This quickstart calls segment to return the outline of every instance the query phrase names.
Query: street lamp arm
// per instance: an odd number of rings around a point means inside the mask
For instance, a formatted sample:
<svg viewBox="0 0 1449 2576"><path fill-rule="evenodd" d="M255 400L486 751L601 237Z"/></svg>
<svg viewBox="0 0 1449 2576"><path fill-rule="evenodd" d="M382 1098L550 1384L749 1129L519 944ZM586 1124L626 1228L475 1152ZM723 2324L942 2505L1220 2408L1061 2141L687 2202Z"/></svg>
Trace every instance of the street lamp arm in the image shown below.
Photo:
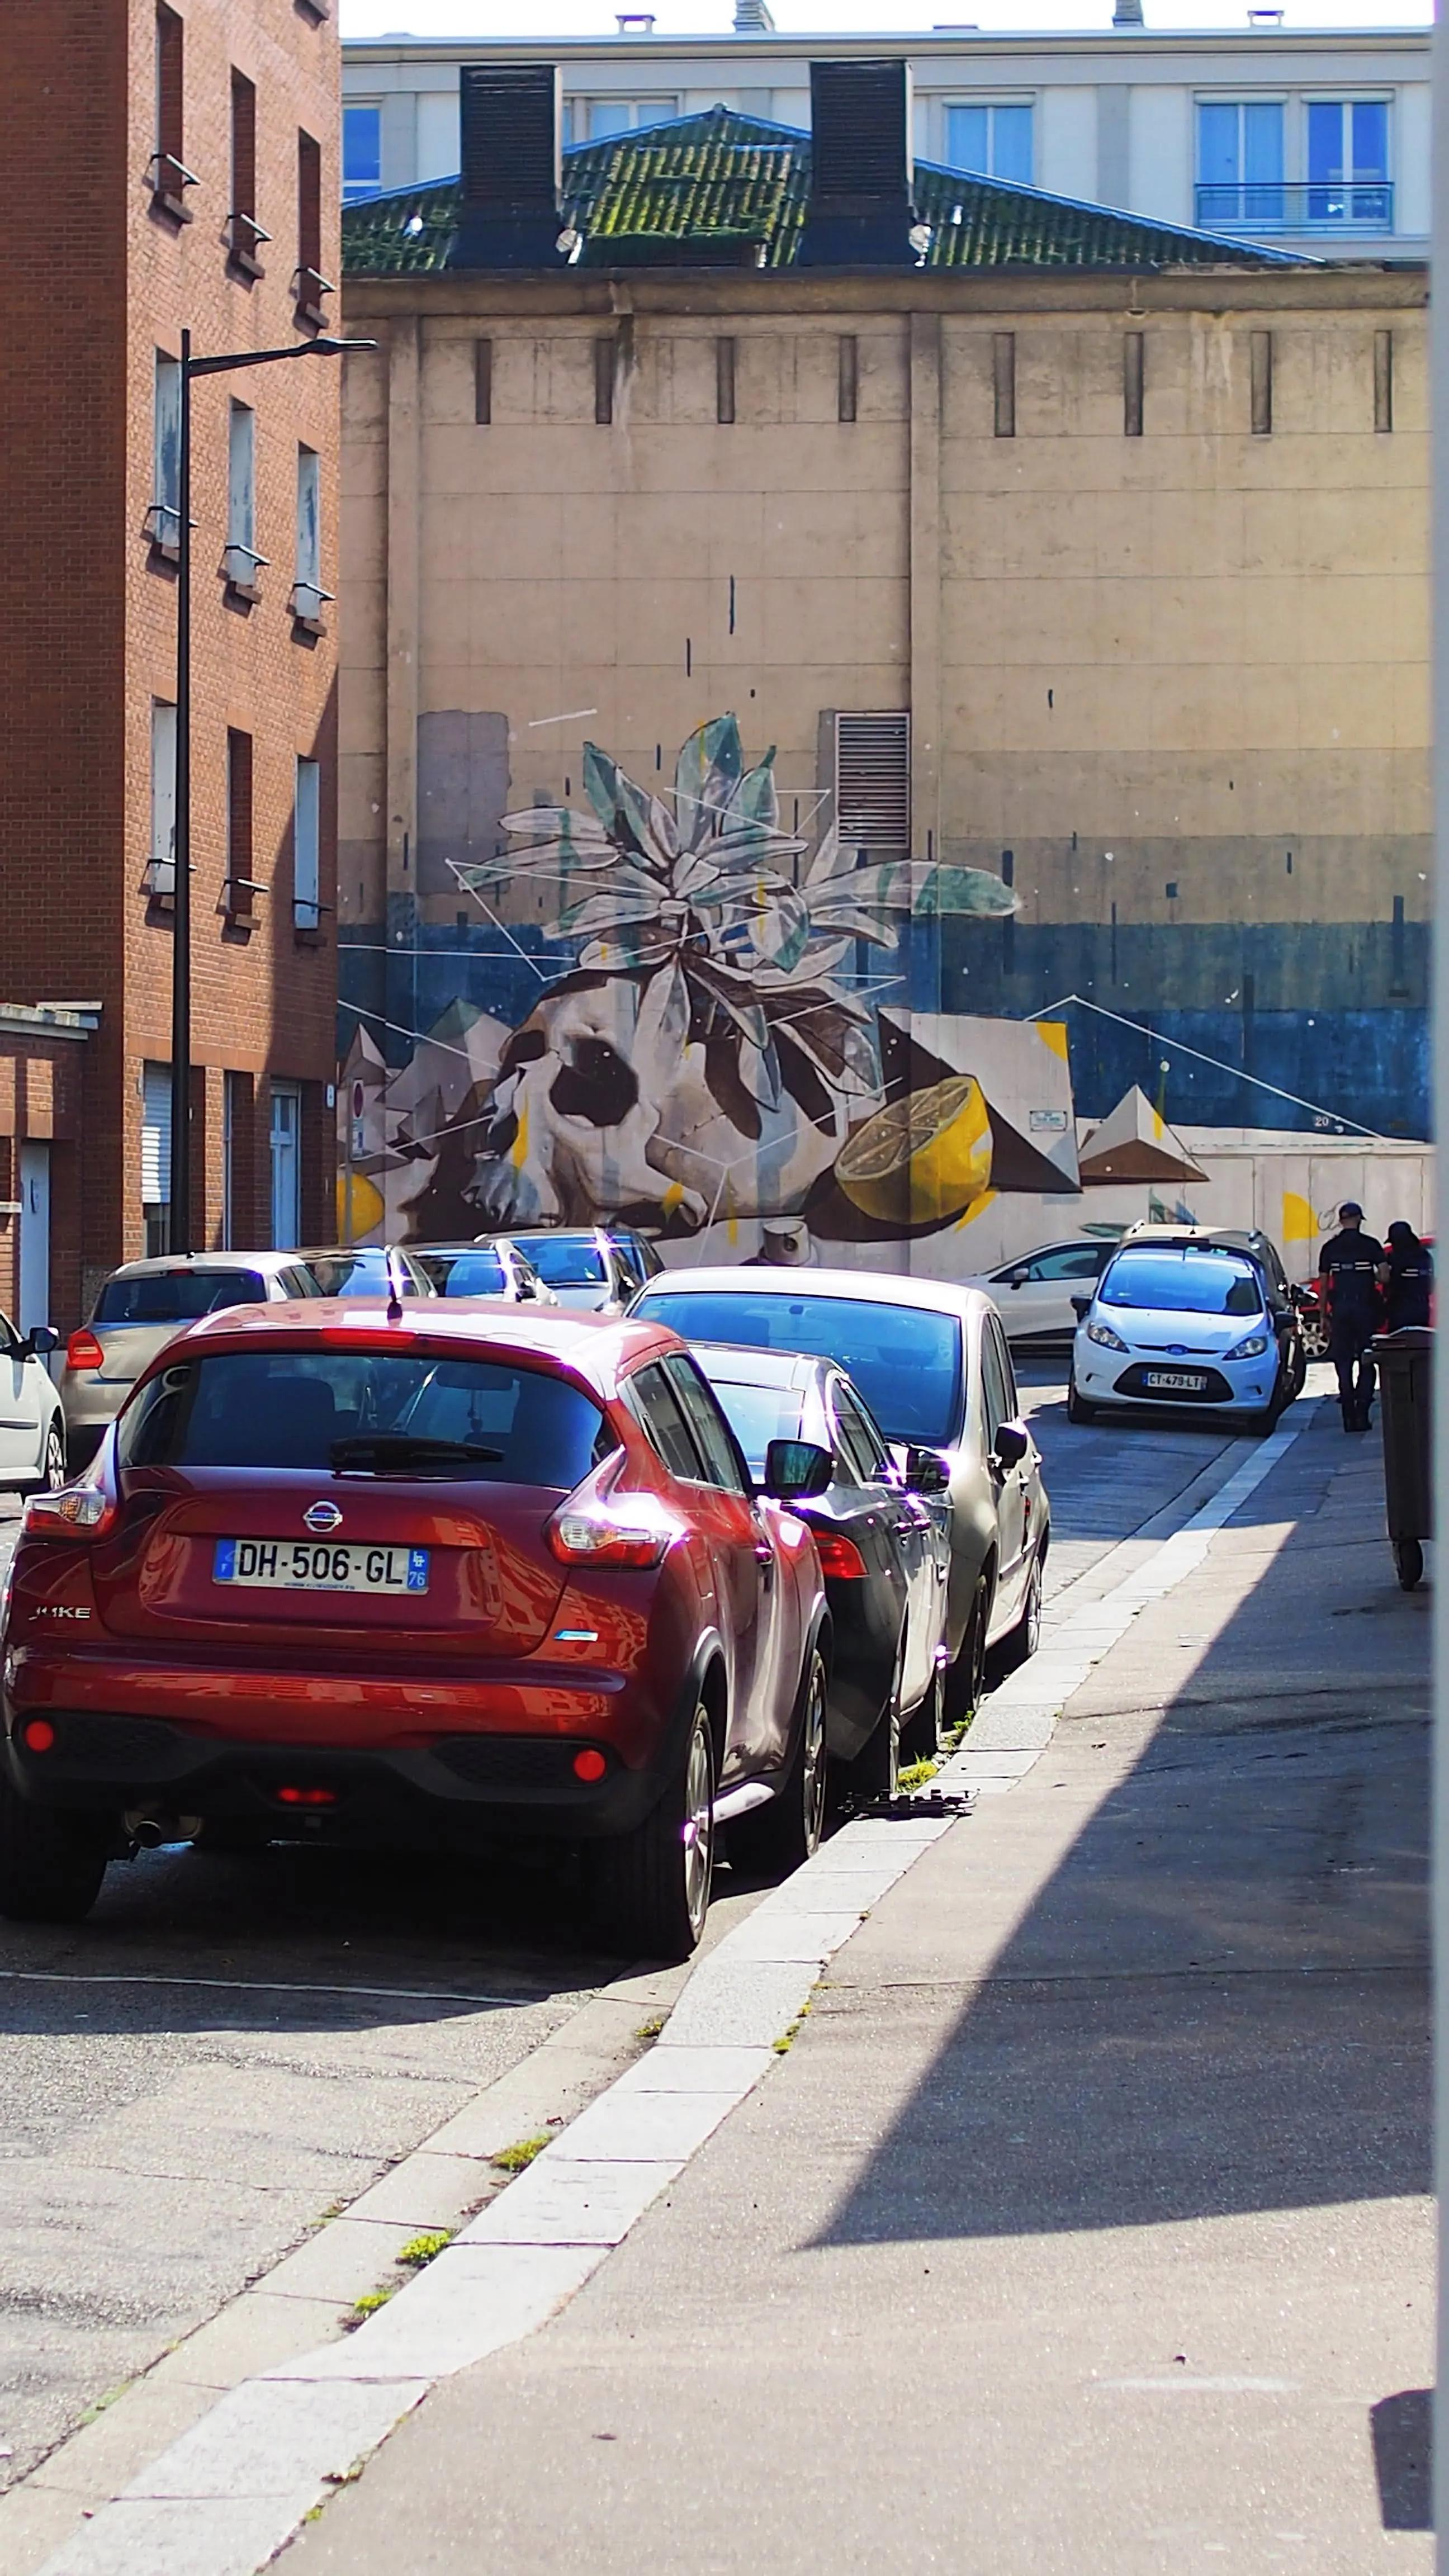
<svg viewBox="0 0 1449 2576"><path fill-rule="evenodd" d="M327 356L338 355L352 349L375 349L378 343L369 339L345 340L322 335L317 338L270 350L182 359L183 374L188 378L217 374L314 355Z"/></svg>

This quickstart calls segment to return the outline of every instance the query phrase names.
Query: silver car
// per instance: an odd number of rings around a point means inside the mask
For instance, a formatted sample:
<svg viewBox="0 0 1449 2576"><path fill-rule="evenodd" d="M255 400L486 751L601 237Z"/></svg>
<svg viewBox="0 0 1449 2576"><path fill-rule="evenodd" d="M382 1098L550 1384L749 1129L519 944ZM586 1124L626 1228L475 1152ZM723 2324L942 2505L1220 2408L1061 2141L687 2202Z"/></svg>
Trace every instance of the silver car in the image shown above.
<svg viewBox="0 0 1449 2576"><path fill-rule="evenodd" d="M71 1472L87 1465L144 1368L177 1332L200 1317L223 1307L318 1296L318 1285L296 1252L218 1252L140 1260L120 1266L102 1283L89 1323L71 1334L59 1386Z"/></svg>
<svg viewBox="0 0 1449 2576"><path fill-rule="evenodd" d="M920 1495L939 1494L949 1511L951 1548L946 1625L946 1712L955 1721L972 1712L982 1692L988 1647L1009 1663L1033 1653L1039 1638L1043 1573L1050 1537L1049 1509L1035 1443L1019 1415L1015 1380L1000 1316L981 1292L889 1274L739 1268L668 1270L646 1284L629 1311L637 1319L665 1323L688 1340L800 1352L833 1360L849 1374L897 1453L908 1486Z"/></svg>

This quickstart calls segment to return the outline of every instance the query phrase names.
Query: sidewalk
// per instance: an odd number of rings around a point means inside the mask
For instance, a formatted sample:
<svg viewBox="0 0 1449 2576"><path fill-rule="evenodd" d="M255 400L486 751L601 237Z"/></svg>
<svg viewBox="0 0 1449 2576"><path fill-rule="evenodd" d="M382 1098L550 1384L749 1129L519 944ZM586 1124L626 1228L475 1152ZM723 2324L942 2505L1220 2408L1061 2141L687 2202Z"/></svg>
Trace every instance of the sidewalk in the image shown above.
<svg viewBox="0 0 1449 2576"><path fill-rule="evenodd" d="M1431 2564L1422 2518L1421 2406L1432 2342L1424 1930L1428 1599L1398 1593L1382 1528L1377 1442L1347 1444L1326 1407L1214 1543L1200 1572L1146 1611L1072 1698L1050 1750L1012 1794L990 1797L932 1847L837 1956L795 2044L562 2313L540 2332L441 2385L286 2556L298 2576L456 2576L481 2564L625 2575L654 2562L692 2573L961 2569L973 2576L1130 2576L1225 2561L1236 2576L1294 2566L1321 2576Z"/></svg>

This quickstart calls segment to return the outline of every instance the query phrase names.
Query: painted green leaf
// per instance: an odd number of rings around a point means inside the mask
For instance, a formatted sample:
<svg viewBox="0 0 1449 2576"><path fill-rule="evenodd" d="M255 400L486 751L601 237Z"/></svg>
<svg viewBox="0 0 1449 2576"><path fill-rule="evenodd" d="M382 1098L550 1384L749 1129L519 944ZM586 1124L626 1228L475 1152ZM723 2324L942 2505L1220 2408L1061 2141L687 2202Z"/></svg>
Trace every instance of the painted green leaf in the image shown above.
<svg viewBox="0 0 1449 2576"><path fill-rule="evenodd" d="M777 747L772 745L758 764L742 776L733 800L733 809L749 821L763 825L773 832L778 828L779 804L774 768Z"/></svg>
<svg viewBox="0 0 1449 2576"><path fill-rule="evenodd" d="M729 712L697 729L680 749L675 772L676 816L681 843L688 848L697 848L713 829L716 812L727 804L743 773L743 758L737 717Z"/></svg>

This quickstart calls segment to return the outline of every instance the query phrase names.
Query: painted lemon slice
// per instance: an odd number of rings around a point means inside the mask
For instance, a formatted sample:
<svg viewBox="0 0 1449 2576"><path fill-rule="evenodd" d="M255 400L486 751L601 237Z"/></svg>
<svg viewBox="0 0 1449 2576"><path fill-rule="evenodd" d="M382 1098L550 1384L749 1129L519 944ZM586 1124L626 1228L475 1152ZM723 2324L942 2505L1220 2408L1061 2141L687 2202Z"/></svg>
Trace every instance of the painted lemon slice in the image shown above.
<svg viewBox="0 0 1449 2576"><path fill-rule="evenodd" d="M887 1105L854 1131L835 1160L835 1182L856 1207L879 1221L919 1225L954 1219L989 1186L992 1142L988 1109L975 1078L958 1075Z"/></svg>

